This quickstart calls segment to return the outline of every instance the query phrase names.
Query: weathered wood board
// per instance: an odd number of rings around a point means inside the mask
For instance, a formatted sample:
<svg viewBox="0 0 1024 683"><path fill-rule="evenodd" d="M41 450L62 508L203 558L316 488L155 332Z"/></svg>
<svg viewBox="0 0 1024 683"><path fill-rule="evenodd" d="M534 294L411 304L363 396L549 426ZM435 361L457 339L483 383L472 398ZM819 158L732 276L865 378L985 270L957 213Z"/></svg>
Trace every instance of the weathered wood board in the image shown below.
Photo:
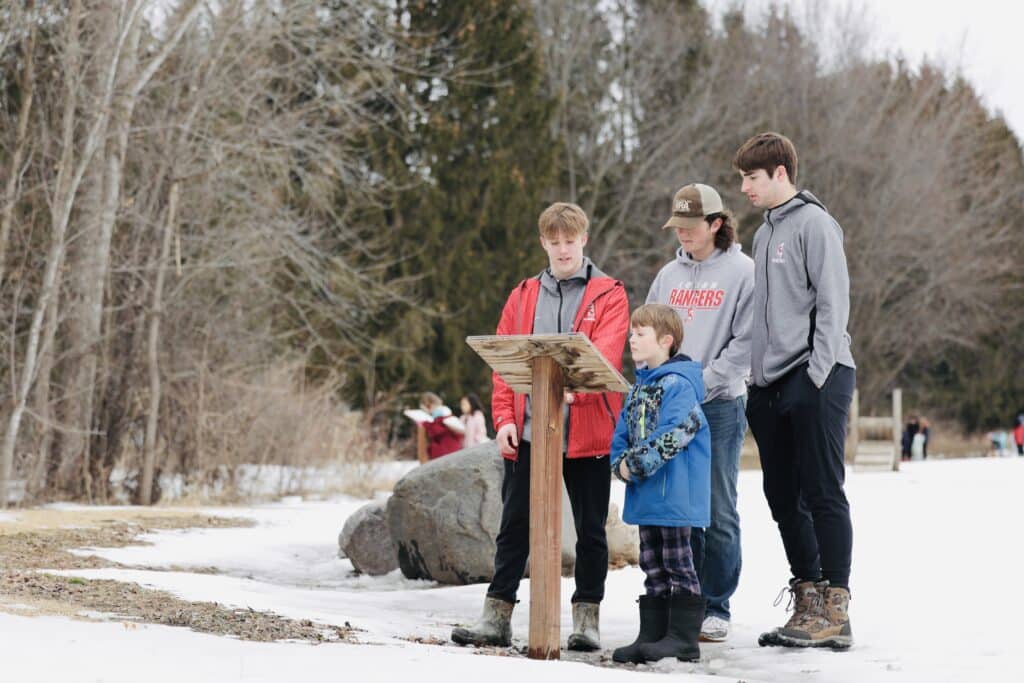
<svg viewBox="0 0 1024 683"><path fill-rule="evenodd" d="M496 371L515 392L530 394L533 385L532 359L538 357L552 357L563 370L565 389L572 392L591 393L610 391L626 393L631 386L596 348L586 335L579 333L565 334L505 335L471 336L466 338L467 343Z"/></svg>

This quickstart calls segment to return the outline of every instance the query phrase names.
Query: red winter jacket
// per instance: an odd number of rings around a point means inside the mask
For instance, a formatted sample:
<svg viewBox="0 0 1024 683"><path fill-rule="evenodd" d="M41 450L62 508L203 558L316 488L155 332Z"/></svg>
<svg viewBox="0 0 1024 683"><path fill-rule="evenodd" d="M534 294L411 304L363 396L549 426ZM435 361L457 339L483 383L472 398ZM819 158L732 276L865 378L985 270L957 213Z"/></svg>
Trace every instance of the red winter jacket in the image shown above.
<svg viewBox="0 0 1024 683"><path fill-rule="evenodd" d="M607 276L596 276L589 280L573 323L572 331L585 334L608 361L620 372L622 367L622 356L629 328L629 306L623 283ZM599 393L576 393L569 407L567 458L602 456L608 454L616 420L622 405L622 395L615 392ZM539 278L535 277L521 282L511 293L504 307L497 329L499 335L532 334L536 307L541 285ZM496 430L514 420L519 438L523 434L526 394L516 394L497 373L493 373L492 418ZM504 456L514 461L517 454Z"/></svg>
<svg viewBox="0 0 1024 683"><path fill-rule="evenodd" d="M432 421L422 423L428 437L428 455L430 459L435 459L462 449L463 445L463 436L449 429L443 422L448 416L439 416Z"/></svg>

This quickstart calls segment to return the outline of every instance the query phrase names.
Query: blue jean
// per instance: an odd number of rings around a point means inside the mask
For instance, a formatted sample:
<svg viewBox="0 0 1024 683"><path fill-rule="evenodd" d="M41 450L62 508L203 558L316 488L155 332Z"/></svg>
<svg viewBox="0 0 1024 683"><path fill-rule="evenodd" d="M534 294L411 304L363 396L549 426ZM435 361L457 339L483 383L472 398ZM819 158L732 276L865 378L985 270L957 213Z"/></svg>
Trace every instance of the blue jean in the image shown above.
<svg viewBox="0 0 1024 683"><path fill-rule="evenodd" d="M741 449L746 430L746 396L733 399L715 399L701 405L709 423L711 442L711 525L706 529L694 528L691 539L695 565L704 596L707 600L706 615L730 620L729 599L737 588L742 563L739 518L737 507L737 482Z"/></svg>

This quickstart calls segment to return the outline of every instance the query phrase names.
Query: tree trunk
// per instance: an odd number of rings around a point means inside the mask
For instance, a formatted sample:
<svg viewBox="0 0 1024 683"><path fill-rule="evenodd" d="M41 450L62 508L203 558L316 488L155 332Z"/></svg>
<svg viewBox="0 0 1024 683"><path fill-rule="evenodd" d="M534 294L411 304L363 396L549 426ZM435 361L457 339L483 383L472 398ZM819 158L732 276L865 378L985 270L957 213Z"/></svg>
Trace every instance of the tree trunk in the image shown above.
<svg viewBox="0 0 1024 683"><path fill-rule="evenodd" d="M31 23L30 32L25 44L25 63L21 86L21 96L15 145L11 158L3 200L2 216L0 214L0 284L2 284L5 274L6 257L21 176L21 167L26 148L28 146L27 133L35 87L34 59L37 23L34 19L30 19ZM28 2L28 9L31 10L33 2Z"/></svg>
<svg viewBox="0 0 1024 683"><path fill-rule="evenodd" d="M167 218L163 232L160 254L158 259L156 283L154 289L148 341L148 358L150 389L150 401L145 434L143 471L139 491L139 502L145 505L152 504L152 487L156 452L157 432L161 394L161 382L159 364L159 345L160 323L163 312L163 292L173 236L175 232L176 215L179 195L179 181L172 181L168 203Z"/></svg>

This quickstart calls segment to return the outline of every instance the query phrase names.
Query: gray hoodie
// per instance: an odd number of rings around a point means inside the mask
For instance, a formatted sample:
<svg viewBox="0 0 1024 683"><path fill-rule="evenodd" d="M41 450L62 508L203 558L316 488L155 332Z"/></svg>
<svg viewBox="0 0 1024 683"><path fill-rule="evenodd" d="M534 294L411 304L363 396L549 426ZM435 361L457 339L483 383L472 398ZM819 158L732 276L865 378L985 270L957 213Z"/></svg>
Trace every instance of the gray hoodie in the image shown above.
<svg viewBox="0 0 1024 683"><path fill-rule="evenodd" d="M588 283L591 277L606 277L604 273L597 268L589 258L585 256L579 269L572 275L564 280L557 280L551 273L550 268L546 268L539 276L541 286L537 301L533 329L533 334L560 333L568 333L573 331L574 322ZM530 397L527 395L522 441L532 441L532 414ZM563 451L567 451L568 437L568 405L565 404L563 414Z"/></svg>
<svg viewBox="0 0 1024 683"><path fill-rule="evenodd" d="M841 227L811 193L803 190L786 203L765 212L765 221L755 233L753 249L756 266L752 339L752 374L755 385L767 386L804 362L809 362L808 373L815 386L821 387L836 363L855 368L850 348L851 339L847 331L849 312L849 280Z"/></svg>
<svg viewBox="0 0 1024 683"><path fill-rule="evenodd" d="M750 373L750 333L754 279L754 261L743 253L740 245L736 242L727 250L716 249L705 261L695 261L681 247L677 250L676 259L662 267L651 286L645 303L663 303L676 309L684 323L684 339L680 351L702 364L706 395L704 402L719 398L736 398L746 393L746 381Z"/></svg>

